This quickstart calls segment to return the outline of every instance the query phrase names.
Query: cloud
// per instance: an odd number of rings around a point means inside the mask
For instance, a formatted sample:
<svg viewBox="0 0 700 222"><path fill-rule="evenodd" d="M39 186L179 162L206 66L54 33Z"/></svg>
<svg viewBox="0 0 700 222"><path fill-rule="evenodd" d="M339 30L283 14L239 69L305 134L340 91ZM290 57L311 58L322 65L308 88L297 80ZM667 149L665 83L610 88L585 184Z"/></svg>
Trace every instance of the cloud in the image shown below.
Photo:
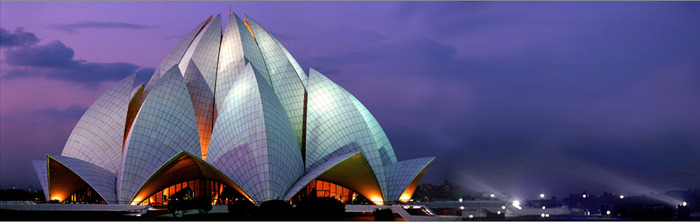
<svg viewBox="0 0 700 222"><path fill-rule="evenodd" d="M151 68L143 68L137 71L136 70L137 76L137 77L135 81L135 85L138 85L142 83L146 84L148 82L155 71L157 69Z"/></svg>
<svg viewBox="0 0 700 222"><path fill-rule="evenodd" d="M72 59L74 55L74 51L61 42L59 41L53 41L43 45L17 47L16 49L9 49L6 53L6 61L8 64L22 66L44 67L67 68L76 66L79 62Z"/></svg>
<svg viewBox="0 0 700 222"><path fill-rule="evenodd" d="M33 45L38 44L39 40L34 34L29 32L25 32L22 27L16 28L14 33L11 33L7 30L3 28L0 28L0 47L11 47L22 46Z"/></svg>
<svg viewBox="0 0 700 222"><path fill-rule="evenodd" d="M73 121L77 121L83 114L86 110L88 109L77 104L73 104L68 107L64 109L59 109L54 107L36 110L36 114L41 116L56 119Z"/></svg>
<svg viewBox="0 0 700 222"><path fill-rule="evenodd" d="M356 51L351 51L349 52L341 53L325 56L311 57L310 62L316 65L313 67L339 67L351 65L365 64L370 63L377 62L385 57L376 53ZM329 73L323 72L325 74Z"/></svg>
<svg viewBox="0 0 700 222"><path fill-rule="evenodd" d="M661 189L668 188L667 184L683 187L698 183L687 170L696 165L700 118L695 114L700 110L698 54L700 45L695 41L699 36L697 15L679 12L674 8L637 7L597 9L592 2L583 9L572 3L524 4L520 7L497 7L491 4L439 3L435 11L422 12L420 3L416 3L415 13L428 13L417 17L418 31L396 33L402 38L387 34L387 41L354 41L340 39L327 54L299 59L302 64L309 64L317 70L340 69L341 73L328 76L359 98L379 121L395 148L411 152L396 152L399 159L438 155L437 159L425 177L424 182L453 178L452 172L462 173L485 179L498 188L507 188L515 184L524 190L537 190L553 186L541 181L578 181L600 187L587 169L579 169L569 161L578 160L643 181ZM552 4L558 9L543 12L531 9ZM400 19L414 25L414 19L400 13ZM647 11L658 17L643 16ZM572 191L567 189L555 190L559 193Z"/></svg>
<svg viewBox="0 0 700 222"><path fill-rule="evenodd" d="M137 30L146 29L151 29L156 27L137 24L118 22L109 22L89 21L85 21L87 22L71 23L72 24L53 25L52 28L69 32L73 33L77 32L77 29L112 29L116 28L125 29Z"/></svg>
<svg viewBox="0 0 700 222"><path fill-rule="evenodd" d="M17 68L8 70L6 74L2 76L2 79L9 80L27 77L35 77L37 76L51 79L55 79L82 84L86 86L96 86L98 82L109 81L117 81L137 71L138 66L128 63L80 63L75 66L66 68L53 68L31 67Z"/></svg>
<svg viewBox="0 0 700 222"><path fill-rule="evenodd" d="M295 34L294 38L285 37L285 35L279 37L277 32L273 33L288 51L293 52L294 57L303 65L308 64L312 67L317 67L316 60L324 57L331 56L343 58L340 54L349 53L349 56L368 56L361 52L369 50L373 52L379 51L373 48L380 42L387 39L376 31L368 30L348 25L343 25L338 27L317 27L309 32L301 33L289 32ZM339 58L328 58L332 60L336 60ZM315 44L307 44L312 41Z"/></svg>
<svg viewBox="0 0 700 222"><path fill-rule="evenodd" d="M138 71L141 75L150 76L153 72L152 68L139 69L137 65L122 62L110 63L97 63L74 59L75 51L60 41L56 40L45 44L37 45L23 45L10 48L5 52L5 63L13 67L3 71L2 79L10 80L11 79L37 76L51 79L55 79L82 84L86 86L94 86L98 83L104 81L116 81ZM24 35L29 35L34 36L31 32Z"/></svg>

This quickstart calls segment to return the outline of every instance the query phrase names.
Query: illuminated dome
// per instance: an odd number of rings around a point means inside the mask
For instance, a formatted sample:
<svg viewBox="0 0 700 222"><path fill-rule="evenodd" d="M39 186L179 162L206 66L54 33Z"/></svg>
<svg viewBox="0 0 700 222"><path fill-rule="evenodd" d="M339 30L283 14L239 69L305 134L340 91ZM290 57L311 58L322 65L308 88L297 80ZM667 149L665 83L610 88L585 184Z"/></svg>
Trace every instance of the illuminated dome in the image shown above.
<svg viewBox="0 0 700 222"><path fill-rule="evenodd" d="M355 97L320 73L312 69L307 74L280 42L248 16L244 21L232 13L222 34L221 15L209 17L185 36L159 66L147 84L134 87L135 74L120 81L98 98L83 115L73 130L60 155L47 155L46 160L35 160L34 165L47 199L68 202L158 205L182 191L190 191L194 196L210 198L213 204L224 204L228 197L245 198L257 204L274 199L290 201L306 196L330 196L348 203L360 198L378 204L408 201L427 167L435 158L421 158L397 162L393 148L377 121Z"/></svg>

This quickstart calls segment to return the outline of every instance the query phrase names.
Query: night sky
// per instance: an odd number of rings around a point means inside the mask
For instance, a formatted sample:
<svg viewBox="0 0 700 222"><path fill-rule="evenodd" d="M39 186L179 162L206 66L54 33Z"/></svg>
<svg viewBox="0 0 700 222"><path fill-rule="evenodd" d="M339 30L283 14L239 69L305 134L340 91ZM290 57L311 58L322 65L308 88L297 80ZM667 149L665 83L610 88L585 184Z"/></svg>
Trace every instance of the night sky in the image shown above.
<svg viewBox="0 0 700 222"><path fill-rule="evenodd" d="M232 2L232 9L240 16L247 14L278 38L307 72L309 67L318 70L356 96L376 117L391 141L399 160L428 156L437 156L421 182L441 183L446 179L475 191L485 191L525 198L535 198L540 192L563 197L569 193L586 191L598 195L603 191L630 195L700 186L700 2ZM0 189L41 187L31 164L32 159L44 159L46 154L60 154L70 132L89 105L118 80L134 72L140 73L139 81L144 82L183 36L211 15L222 13L224 25L230 2L4 2L0 4L0 91Z"/></svg>

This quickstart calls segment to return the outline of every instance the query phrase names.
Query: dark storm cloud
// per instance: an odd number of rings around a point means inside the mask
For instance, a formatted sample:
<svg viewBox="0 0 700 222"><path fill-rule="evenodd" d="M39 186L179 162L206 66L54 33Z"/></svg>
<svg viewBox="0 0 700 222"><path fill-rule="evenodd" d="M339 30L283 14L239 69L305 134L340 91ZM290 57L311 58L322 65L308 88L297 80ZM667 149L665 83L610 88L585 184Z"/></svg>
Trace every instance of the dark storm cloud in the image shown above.
<svg viewBox="0 0 700 222"><path fill-rule="evenodd" d="M81 22L68 24L54 25L51 27L53 28L64 31L73 33L77 32L77 29L126 29L138 30L145 29L151 29L156 27L137 24L118 22L111 22L89 21Z"/></svg>
<svg viewBox="0 0 700 222"><path fill-rule="evenodd" d="M95 86L95 84L104 81L115 81L123 78L139 70L140 76L150 76L153 71L152 67L138 70L138 66L133 64L121 62L117 63L97 63L74 59L74 50L59 41L53 41L45 44L35 45L26 45L10 48L5 53L5 62L15 68L8 69L2 78L9 79L38 76L53 79L57 79L82 84L88 86Z"/></svg>
<svg viewBox="0 0 700 222"><path fill-rule="evenodd" d="M0 47L9 47L22 46L33 45L39 42L39 40L34 34L29 32L25 32L21 26L15 29L14 33L11 33L7 30L3 28L0 28Z"/></svg>

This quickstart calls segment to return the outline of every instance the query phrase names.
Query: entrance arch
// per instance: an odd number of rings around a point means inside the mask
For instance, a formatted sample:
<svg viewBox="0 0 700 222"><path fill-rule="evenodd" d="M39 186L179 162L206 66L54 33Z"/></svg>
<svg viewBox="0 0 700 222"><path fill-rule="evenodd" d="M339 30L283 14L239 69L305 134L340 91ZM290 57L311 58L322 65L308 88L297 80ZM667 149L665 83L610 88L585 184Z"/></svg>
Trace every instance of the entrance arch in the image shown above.
<svg viewBox="0 0 700 222"><path fill-rule="evenodd" d="M150 197L166 189L171 193L170 186L176 186L174 193L184 188L184 187L177 188L178 184L187 183L187 188L192 181L192 187L200 187L203 180L205 185L210 184L218 185L218 188L209 190L207 186L207 193L223 191L225 189L221 185L232 188L245 198L254 203L254 200L247 194L234 182L218 170L204 161L198 158L193 155L183 151L162 167L145 183L135 195L130 202L131 205L143 204L148 198L151 203ZM157 202L157 196L154 202ZM195 181L198 181L195 186Z"/></svg>

